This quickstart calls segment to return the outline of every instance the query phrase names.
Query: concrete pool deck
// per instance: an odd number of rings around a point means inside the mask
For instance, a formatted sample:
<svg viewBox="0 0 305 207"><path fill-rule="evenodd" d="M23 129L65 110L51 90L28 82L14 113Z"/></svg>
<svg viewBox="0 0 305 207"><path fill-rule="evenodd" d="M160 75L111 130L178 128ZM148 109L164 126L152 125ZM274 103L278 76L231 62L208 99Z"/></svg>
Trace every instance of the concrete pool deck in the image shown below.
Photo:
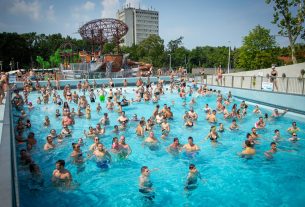
<svg viewBox="0 0 305 207"><path fill-rule="evenodd" d="M3 101L3 105L0 105L0 134L2 135L3 123L4 117L5 106L6 102L6 97ZM0 140L0 144L1 146L1 141L2 137L1 135ZM6 95L7 97L7 92Z"/></svg>
<svg viewBox="0 0 305 207"><path fill-rule="evenodd" d="M0 167L1 171L0 182L0 194L1 206L9 207L14 206L19 206L17 197L14 186L17 181L17 175L14 169L16 165L13 157L12 156L15 151L13 142L15 142L11 133L11 124L10 115L11 117L10 108L10 97L9 93L6 93L6 97L3 101L4 105L0 105L0 130L1 134L0 141Z"/></svg>

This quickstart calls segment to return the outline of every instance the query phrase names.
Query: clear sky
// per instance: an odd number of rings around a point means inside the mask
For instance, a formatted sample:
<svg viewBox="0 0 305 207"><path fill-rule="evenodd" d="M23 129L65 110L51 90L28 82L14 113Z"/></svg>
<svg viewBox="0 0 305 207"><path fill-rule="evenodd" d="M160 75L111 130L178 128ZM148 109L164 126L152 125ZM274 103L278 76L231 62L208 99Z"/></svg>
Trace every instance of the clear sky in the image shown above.
<svg viewBox="0 0 305 207"><path fill-rule="evenodd" d="M277 34L278 30L276 25L271 24L273 12L272 6L265 3L265 0L0 0L0 32L16 32L20 33L31 32L50 34L57 33L61 33L65 36L68 35L77 38L81 38L77 32L78 28L89 20L108 17L109 18L115 18L117 10L129 3L136 8L140 7L144 9L151 8L159 11L159 34L166 44L171 40L176 39L180 36L184 37L183 43L186 48L191 49L197 46L229 46L241 47L243 37L247 35L249 31L259 24L271 30L271 34ZM280 46L288 46L288 39L280 37L275 37Z"/></svg>

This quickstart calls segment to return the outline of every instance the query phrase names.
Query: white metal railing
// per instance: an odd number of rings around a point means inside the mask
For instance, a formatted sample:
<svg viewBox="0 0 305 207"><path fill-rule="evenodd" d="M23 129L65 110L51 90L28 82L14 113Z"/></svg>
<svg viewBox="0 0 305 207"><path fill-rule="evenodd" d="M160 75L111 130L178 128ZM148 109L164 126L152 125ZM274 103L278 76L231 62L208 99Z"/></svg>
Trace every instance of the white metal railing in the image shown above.
<svg viewBox="0 0 305 207"><path fill-rule="evenodd" d="M276 77L275 81L271 82L270 78L259 76L232 76L228 75L224 76L220 79L215 75L207 75L205 78L205 83L209 85L222 86L227 87L238 88L258 90L263 90L284 93L297 94L301 95L305 95L305 78L287 77Z"/></svg>

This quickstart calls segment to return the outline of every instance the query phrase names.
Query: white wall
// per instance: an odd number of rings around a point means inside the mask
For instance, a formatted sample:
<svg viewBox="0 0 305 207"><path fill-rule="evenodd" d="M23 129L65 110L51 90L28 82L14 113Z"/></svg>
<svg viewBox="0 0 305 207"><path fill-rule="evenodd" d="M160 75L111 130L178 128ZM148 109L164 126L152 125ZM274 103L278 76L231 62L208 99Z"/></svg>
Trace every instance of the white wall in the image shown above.
<svg viewBox="0 0 305 207"><path fill-rule="evenodd" d="M298 77L300 74L301 69L304 69L305 71L305 62L303 63L302 63L290 65L278 67L276 67L276 69L280 78L282 75L282 73L285 73L287 77ZM266 77L266 74L270 74L271 70L271 65L270 68L257 70L249 71L245 71L233 73L225 74L223 75L240 76L259 76L260 73L263 77Z"/></svg>

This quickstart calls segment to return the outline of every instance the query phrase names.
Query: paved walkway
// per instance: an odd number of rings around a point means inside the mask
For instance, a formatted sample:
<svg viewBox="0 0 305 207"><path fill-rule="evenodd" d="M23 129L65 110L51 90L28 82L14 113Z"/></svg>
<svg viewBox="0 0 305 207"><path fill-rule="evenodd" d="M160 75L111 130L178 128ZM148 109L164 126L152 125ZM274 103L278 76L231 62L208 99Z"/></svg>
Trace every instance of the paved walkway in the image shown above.
<svg viewBox="0 0 305 207"><path fill-rule="evenodd" d="M1 145L2 133L3 126L4 112L6 100L6 98L4 98L3 103L4 104L0 105L0 143ZM6 93L5 93L6 95L8 94Z"/></svg>
<svg viewBox="0 0 305 207"><path fill-rule="evenodd" d="M9 105L10 103L7 96L6 96L3 102L4 104L0 106L0 167L1 171L0 178L0 199L1 203L0 206L10 207L13 206L13 197L14 199L13 185L14 181L18 178L14 176L12 172L12 165L14 161L11 158L11 149L12 151L11 145L12 137L11 139L10 128L10 116Z"/></svg>

